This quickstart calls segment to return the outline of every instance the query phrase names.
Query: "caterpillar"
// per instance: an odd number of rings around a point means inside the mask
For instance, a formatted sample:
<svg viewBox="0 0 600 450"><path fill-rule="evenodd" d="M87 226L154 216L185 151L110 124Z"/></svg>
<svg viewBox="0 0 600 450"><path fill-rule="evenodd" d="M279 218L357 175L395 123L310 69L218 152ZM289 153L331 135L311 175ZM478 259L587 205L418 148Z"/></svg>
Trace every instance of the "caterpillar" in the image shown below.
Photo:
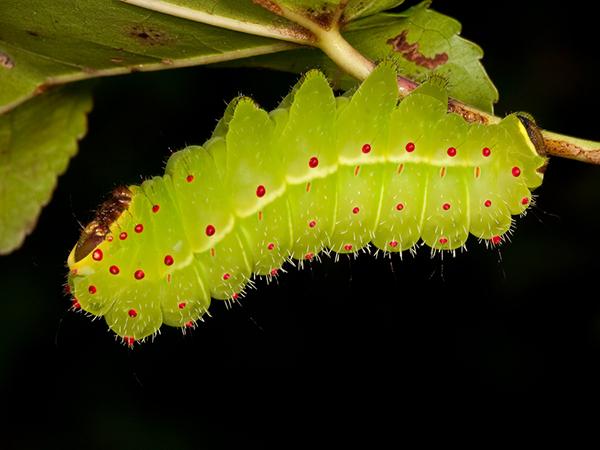
<svg viewBox="0 0 600 450"><path fill-rule="evenodd" d="M140 186L117 187L84 229L68 257L67 289L72 295L73 307L96 317L103 315L110 329L129 346L157 333L163 323L175 327L192 328L208 311L211 299L237 300L256 276L275 277L285 262L311 260L324 251L350 255L372 246L385 254L411 251L424 243L434 252L454 251L465 246L469 233L493 246L500 244L513 225L513 216L524 213L532 202L532 190L542 184L545 163L537 129L530 116L511 114L495 125L469 123L449 109L446 89L432 79L401 100L398 95L395 68L381 63L354 93L336 97L325 76L317 70L308 71L276 109L267 113L246 96L232 100L210 138L201 146L190 146L170 155L164 175L145 180Z"/></svg>

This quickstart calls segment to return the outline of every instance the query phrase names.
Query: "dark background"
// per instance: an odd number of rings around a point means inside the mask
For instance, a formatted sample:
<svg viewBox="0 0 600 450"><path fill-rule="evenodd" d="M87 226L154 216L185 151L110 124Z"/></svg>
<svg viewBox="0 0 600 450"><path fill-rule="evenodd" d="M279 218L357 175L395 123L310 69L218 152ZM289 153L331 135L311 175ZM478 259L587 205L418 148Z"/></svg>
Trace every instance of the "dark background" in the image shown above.
<svg viewBox="0 0 600 450"><path fill-rule="evenodd" d="M600 371L600 301L597 282L600 247L600 168L565 160L552 159L534 209L518 223L511 243L491 252L473 240L467 253L430 259L427 248L414 257L386 259L365 256L336 263L328 259L300 272L294 269L269 286L262 282L236 307L227 311L222 303L213 302L212 318L188 335L166 327L155 341L129 350L115 341L103 322L68 312L69 300L62 293L66 256L79 235L78 221L88 221L95 207L112 187L161 173L170 151L205 141L228 101L240 92L253 97L266 108L273 108L298 77L264 70L198 68L104 79L98 84L94 109L89 118L90 130L33 233L19 251L0 259L0 405L7 417L0 448L230 448L235 445L333 445L365 438L370 446L389 438L399 445L415 433L413 425L422 425L432 434L439 423L457 419L459 408L476 400L475 416L491 405L484 399L538 398L551 404L558 398L595 399ZM502 95L496 113L524 110L533 114L544 128L598 140L598 49L593 16L580 9L551 8L544 2L435 2L435 8L463 22L463 35L485 49L484 65ZM458 422L453 434L471 434L471 421ZM506 418L527 415L515 402Z"/></svg>

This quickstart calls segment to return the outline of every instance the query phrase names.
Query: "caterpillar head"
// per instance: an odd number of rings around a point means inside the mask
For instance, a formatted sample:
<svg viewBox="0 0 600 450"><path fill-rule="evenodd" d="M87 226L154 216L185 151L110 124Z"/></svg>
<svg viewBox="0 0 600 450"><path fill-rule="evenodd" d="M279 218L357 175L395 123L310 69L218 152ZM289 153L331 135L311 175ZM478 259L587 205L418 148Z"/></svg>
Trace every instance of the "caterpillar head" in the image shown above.
<svg viewBox="0 0 600 450"><path fill-rule="evenodd" d="M102 203L97 212L95 217L82 231L74 250L74 262L80 261L90 253L103 241L109 232L109 228L112 223L117 220L122 213L127 209L131 201L132 195L131 191L125 186L121 186L114 189L108 199Z"/></svg>

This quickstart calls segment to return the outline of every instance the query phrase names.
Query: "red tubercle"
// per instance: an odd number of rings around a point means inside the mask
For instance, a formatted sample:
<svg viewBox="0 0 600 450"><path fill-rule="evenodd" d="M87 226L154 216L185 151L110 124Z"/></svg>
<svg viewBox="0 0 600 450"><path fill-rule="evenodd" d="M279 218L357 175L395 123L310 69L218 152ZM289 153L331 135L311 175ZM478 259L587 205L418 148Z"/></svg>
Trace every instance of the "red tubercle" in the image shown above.
<svg viewBox="0 0 600 450"><path fill-rule="evenodd" d="M317 222L314 220L310 220L308 224L310 228L314 228L316 226Z"/></svg>
<svg viewBox="0 0 600 450"><path fill-rule="evenodd" d="M398 242L394 240L393 240L389 242L389 246L393 248L396 248L398 246Z"/></svg>
<svg viewBox="0 0 600 450"><path fill-rule="evenodd" d="M137 317L137 311L134 309L130 309L128 312L129 317L133 318Z"/></svg>
<svg viewBox="0 0 600 450"><path fill-rule="evenodd" d="M122 338L123 339L126 345L131 348L134 345L135 341L134 337L126 336Z"/></svg>
<svg viewBox="0 0 600 450"><path fill-rule="evenodd" d="M65 284L63 290L66 295L69 295L71 292L71 288L69 284Z"/></svg>
<svg viewBox="0 0 600 450"><path fill-rule="evenodd" d="M485 157L489 157L491 155L491 151L490 148L486 147L485 146L482 150L482 155Z"/></svg>
<svg viewBox="0 0 600 450"><path fill-rule="evenodd" d="M266 188L263 186L265 185L259 185L256 189L256 196L260 198L262 198L266 193Z"/></svg>
<svg viewBox="0 0 600 450"><path fill-rule="evenodd" d="M109 267L109 272L114 275L116 275L120 273L120 270L118 266L114 265L113 265Z"/></svg>
<svg viewBox="0 0 600 450"><path fill-rule="evenodd" d="M358 214L360 210L360 208L358 207L354 207L352 210L353 214Z"/></svg>
<svg viewBox="0 0 600 450"><path fill-rule="evenodd" d="M88 292L92 295L96 293L97 291L97 290L96 286L92 285L91 284L88 288Z"/></svg>
<svg viewBox="0 0 600 450"><path fill-rule="evenodd" d="M396 210L401 211L404 209L404 204L402 203L398 203L396 206Z"/></svg>
<svg viewBox="0 0 600 450"><path fill-rule="evenodd" d="M215 227L212 225L208 225L205 230L205 234L210 237L214 235L216 231Z"/></svg>
<svg viewBox="0 0 600 450"><path fill-rule="evenodd" d="M448 211L451 207L450 203L444 203L442 206L443 209L447 211L447 209Z"/></svg>
<svg viewBox="0 0 600 450"><path fill-rule="evenodd" d="M171 266L174 262L174 258L170 255L166 255L164 258L164 264L168 266Z"/></svg>
<svg viewBox="0 0 600 450"><path fill-rule="evenodd" d="M186 180L189 184L190 183L194 180L194 175L190 174L188 176L187 174Z"/></svg>
<svg viewBox="0 0 600 450"><path fill-rule="evenodd" d="M70 273L72 276L76 276L78 272L77 268L72 268L74 269L71 269Z"/></svg>
<svg viewBox="0 0 600 450"><path fill-rule="evenodd" d="M305 259L310 261L311 260L314 258L314 253L310 252L306 254L304 258Z"/></svg>
<svg viewBox="0 0 600 450"><path fill-rule="evenodd" d="M530 201L528 197L523 197L521 201L521 204L524 205L528 205Z"/></svg>
<svg viewBox="0 0 600 450"><path fill-rule="evenodd" d="M439 243L443 245L447 244L448 243L448 239L446 237L442 237L439 239Z"/></svg>
<svg viewBox="0 0 600 450"><path fill-rule="evenodd" d="M363 145L361 149L362 153L367 154L372 150L370 149L372 149L370 144L367 143Z"/></svg>
<svg viewBox="0 0 600 450"><path fill-rule="evenodd" d="M101 249L96 249L92 254L92 256L93 260L97 261L101 261L103 258L103 253Z"/></svg>
<svg viewBox="0 0 600 450"><path fill-rule="evenodd" d="M318 166L319 162L318 158L314 156L312 157L311 157L308 164L310 168L315 168Z"/></svg>
<svg viewBox="0 0 600 450"><path fill-rule="evenodd" d="M494 236L489 240L493 243L491 244L498 245L500 242L501 244L502 239L501 236L497 235L495 236Z"/></svg>
<svg viewBox="0 0 600 450"><path fill-rule="evenodd" d="M186 302L181 302L178 304L178 308L180 309L184 309L186 306Z"/></svg>
<svg viewBox="0 0 600 450"><path fill-rule="evenodd" d="M222 279L226 281L230 279L231 275L229 273L225 273L222 277Z"/></svg>
<svg viewBox="0 0 600 450"><path fill-rule="evenodd" d="M275 244L271 242L271 243L268 244L267 247L268 250L273 250L275 248Z"/></svg>
<svg viewBox="0 0 600 450"><path fill-rule="evenodd" d="M189 321L184 324L185 328L193 328L194 326L194 325L193 321Z"/></svg>
<svg viewBox="0 0 600 450"><path fill-rule="evenodd" d="M512 168L511 172L513 176L514 177L519 177L521 173L521 171L519 167L516 166Z"/></svg>
<svg viewBox="0 0 600 450"><path fill-rule="evenodd" d="M121 232L119 235L119 239L122 240L128 239L127 238L128 234L126 233L128 232Z"/></svg>
<svg viewBox="0 0 600 450"><path fill-rule="evenodd" d="M142 233L144 229L144 226L141 224L137 224L134 229L135 232L138 233Z"/></svg>
<svg viewBox="0 0 600 450"><path fill-rule="evenodd" d="M448 156L453 157L455 157L457 153L457 152L456 148L453 147L449 147L447 150L447 152Z"/></svg>
<svg viewBox="0 0 600 450"><path fill-rule="evenodd" d="M232 296L233 301L234 300L237 300L239 298L239 294L238 293L234 293Z"/></svg>
<svg viewBox="0 0 600 450"><path fill-rule="evenodd" d="M114 238L113 237L112 235L108 235L106 238L106 239L108 242L112 242Z"/></svg>
<svg viewBox="0 0 600 450"><path fill-rule="evenodd" d="M412 142L408 142L405 147L405 150L410 153L414 151L416 147L414 143Z"/></svg>
<svg viewBox="0 0 600 450"><path fill-rule="evenodd" d="M276 267L274 270L273 268L270 272L270 275L273 276L277 276L278 274L278 270Z"/></svg>
<svg viewBox="0 0 600 450"><path fill-rule="evenodd" d="M484 206L489 208L489 206L490 208L492 204L491 200L487 199L489 200L487 200L484 202Z"/></svg>
<svg viewBox="0 0 600 450"><path fill-rule="evenodd" d="M134 272L134 278L137 280L142 280L145 276L145 274L143 270L139 269Z"/></svg>
<svg viewBox="0 0 600 450"><path fill-rule="evenodd" d="M81 309L81 306L77 298L75 297L73 297L72 300L72 305L71 305L74 310L77 310Z"/></svg>
<svg viewBox="0 0 600 450"><path fill-rule="evenodd" d="M349 251L351 251L353 247L352 244L345 244L344 246L344 250Z"/></svg>
<svg viewBox="0 0 600 450"><path fill-rule="evenodd" d="M160 209L160 205L156 204L152 206L152 211L153 213L157 213Z"/></svg>

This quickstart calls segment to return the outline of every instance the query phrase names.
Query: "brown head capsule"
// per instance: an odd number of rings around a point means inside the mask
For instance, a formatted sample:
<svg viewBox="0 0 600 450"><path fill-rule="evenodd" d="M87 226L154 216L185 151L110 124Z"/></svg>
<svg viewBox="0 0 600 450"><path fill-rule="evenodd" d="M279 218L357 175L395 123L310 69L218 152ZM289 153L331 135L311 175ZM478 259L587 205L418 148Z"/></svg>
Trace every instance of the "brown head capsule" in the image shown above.
<svg viewBox="0 0 600 450"><path fill-rule="evenodd" d="M132 195L131 191L125 186L120 186L113 190L110 197L102 203L96 212L95 217L82 231L75 249L75 262L80 261L93 251L104 240L110 229L110 225L117 220L121 213L127 209L131 201Z"/></svg>

